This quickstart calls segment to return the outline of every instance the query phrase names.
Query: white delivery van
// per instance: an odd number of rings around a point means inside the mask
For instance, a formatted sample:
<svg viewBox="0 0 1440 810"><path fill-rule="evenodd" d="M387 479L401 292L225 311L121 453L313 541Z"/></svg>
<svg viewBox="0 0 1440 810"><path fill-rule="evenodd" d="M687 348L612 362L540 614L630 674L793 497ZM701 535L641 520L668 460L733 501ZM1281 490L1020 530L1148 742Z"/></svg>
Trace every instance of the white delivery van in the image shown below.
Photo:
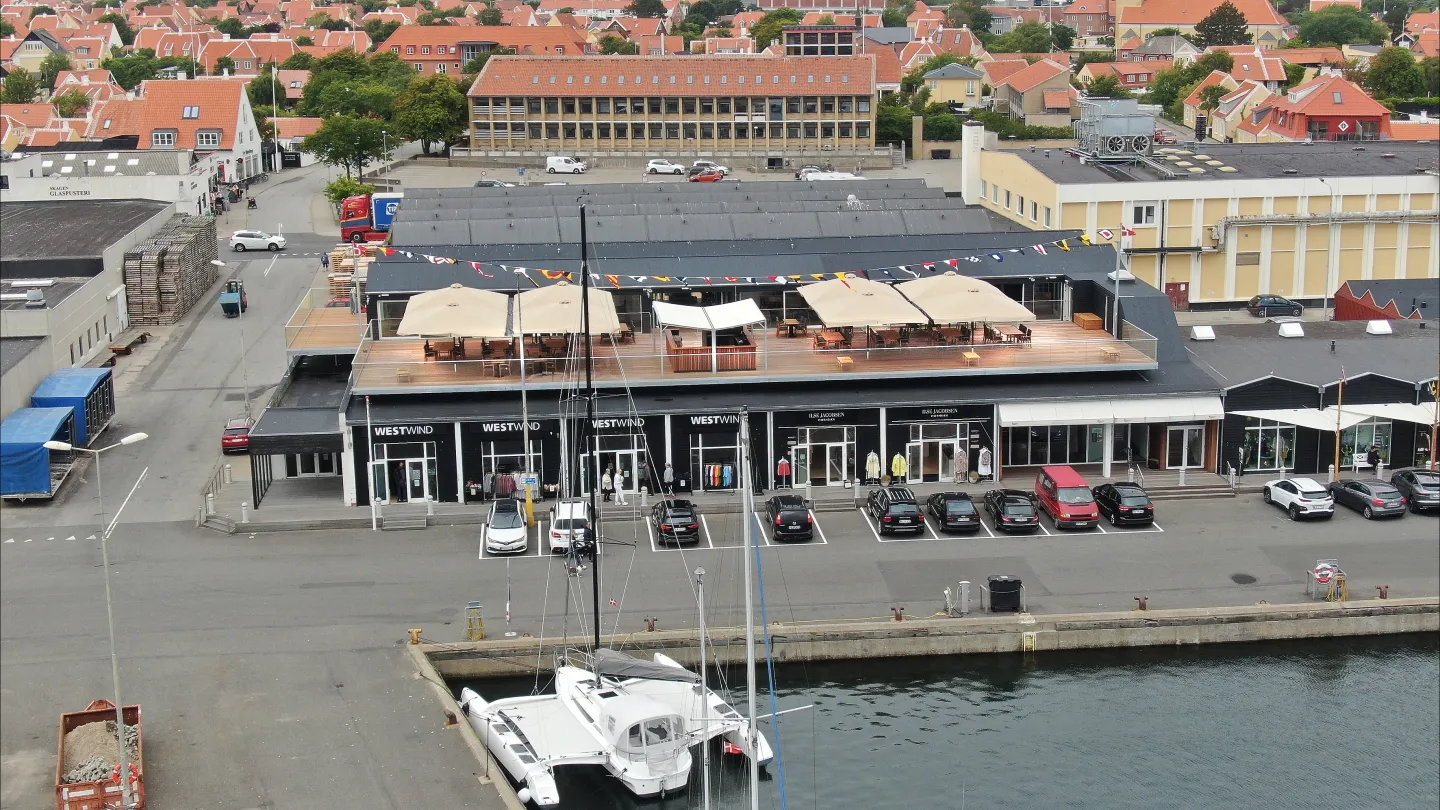
<svg viewBox="0 0 1440 810"><path fill-rule="evenodd" d="M570 157L562 156L552 156L547 158L546 167L547 172L552 174L559 173L568 173L578 174L586 172L586 165Z"/></svg>

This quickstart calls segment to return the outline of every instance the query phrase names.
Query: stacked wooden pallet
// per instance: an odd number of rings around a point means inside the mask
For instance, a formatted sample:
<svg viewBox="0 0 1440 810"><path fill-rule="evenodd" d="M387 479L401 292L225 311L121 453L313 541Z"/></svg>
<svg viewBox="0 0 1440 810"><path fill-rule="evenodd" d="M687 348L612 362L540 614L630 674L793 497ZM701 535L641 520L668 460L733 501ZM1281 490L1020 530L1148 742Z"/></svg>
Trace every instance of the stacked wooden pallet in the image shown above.
<svg viewBox="0 0 1440 810"><path fill-rule="evenodd" d="M365 290L369 267L375 260L374 246L360 245L361 255L355 255L355 245L340 245L329 253L330 260L328 278L329 293L331 298L347 298L355 292L358 285L358 292L363 296Z"/></svg>
<svg viewBox="0 0 1440 810"><path fill-rule="evenodd" d="M215 281L217 268L211 262L217 255L215 224L211 218L175 216L151 238L135 246L124 255L123 268L130 321L136 325L168 325L178 322L194 305L202 300Z"/></svg>

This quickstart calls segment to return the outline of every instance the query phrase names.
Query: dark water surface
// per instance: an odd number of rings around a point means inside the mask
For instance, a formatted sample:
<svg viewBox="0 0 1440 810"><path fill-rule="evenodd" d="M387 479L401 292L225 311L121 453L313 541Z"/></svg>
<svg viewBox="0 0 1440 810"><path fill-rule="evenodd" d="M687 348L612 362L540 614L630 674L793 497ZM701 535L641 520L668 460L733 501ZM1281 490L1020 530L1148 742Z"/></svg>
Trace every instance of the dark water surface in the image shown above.
<svg viewBox="0 0 1440 810"><path fill-rule="evenodd" d="M787 799L791 810L1030 808L1288 810L1440 809L1440 636L1408 636L1190 648L1041 654L1027 660L1019 656L959 656L783 666L777 670L779 710L814 703L816 708L779 717ZM687 810L701 807L698 766L688 795L645 801L633 799L600 768L558 768L563 810ZM748 808L743 758L726 757L713 768L712 807L718 810ZM530 694L533 678L451 683L456 692L467 684L489 698ZM781 808L778 763L772 763L763 778L761 807ZM725 672L743 713L743 667ZM760 709L770 709L762 691Z"/></svg>

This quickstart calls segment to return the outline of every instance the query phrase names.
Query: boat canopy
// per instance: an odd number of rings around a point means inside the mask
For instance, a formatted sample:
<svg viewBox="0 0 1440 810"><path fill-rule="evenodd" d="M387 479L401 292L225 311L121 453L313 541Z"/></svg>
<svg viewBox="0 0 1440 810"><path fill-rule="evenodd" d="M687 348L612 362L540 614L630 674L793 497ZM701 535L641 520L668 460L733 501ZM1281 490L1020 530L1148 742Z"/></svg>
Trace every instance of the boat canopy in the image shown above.
<svg viewBox="0 0 1440 810"><path fill-rule="evenodd" d="M601 648L596 651L594 657L595 668L598 674L621 678L642 678L656 680L699 683L699 675L689 670L634 658L620 651Z"/></svg>

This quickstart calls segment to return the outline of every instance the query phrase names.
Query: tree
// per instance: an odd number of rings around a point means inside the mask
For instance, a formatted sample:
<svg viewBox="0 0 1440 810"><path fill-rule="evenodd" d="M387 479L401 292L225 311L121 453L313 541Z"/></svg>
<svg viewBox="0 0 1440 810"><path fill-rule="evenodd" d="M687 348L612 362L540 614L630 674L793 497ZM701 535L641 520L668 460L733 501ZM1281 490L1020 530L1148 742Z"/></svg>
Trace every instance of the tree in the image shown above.
<svg viewBox="0 0 1440 810"><path fill-rule="evenodd" d="M1425 96L1432 97L1440 96L1440 57L1433 56L1424 58L1419 64Z"/></svg>
<svg viewBox="0 0 1440 810"><path fill-rule="evenodd" d="M798 24L803 18L803 14L795 9L786 7L776 9L767 13L750 31L755 43L756 52L763 50L773 42L779 40L781 36L781 29L786 26Z"/></svg>
<svg viewBox="0 0 1440 810"><path fill-rule="evenodd" d="M431 144L446 144L456 139L465 131L466 98L453 80L443 75L431 75L417 80L394 101L395 123L398 134L408 140L419 141L425 155L429 155Z"/></svg>
<svg viewBox="0 0 1440 810"><path fill-rule="evenodd" d="M908 27L906 15L897 9L887 9L882 12L881 19L882 27L889 28L903 28ZM878 137L878 128L877 130L877 139Z"/></svg>
<svg viewBox="0 0 1440 810"><path fill-rule="evenodd" d="M233 74L235 70L235 64L233 59L228 56L220 56L215 63L215 72L222 74L229 73Z"/></svg>
<svg viewBox="0 0 1440 810"><path fill-rule="evenodd" d="M3 94L0 94L0 101L13 104L26 104L34 102L40 92L40 87L38 83L27 71L16 66L7 76L4 81Z"/></svg>
<svg viewBox="0 0 1440 810"><path fill-rule="evenodd" d="M1020 53L1037 53L1048 52L1051 48L1052 40L1050 28L1045 24L1037 22L1024 22L1005 34L992 38L986 47L989 52Z"/></svg>
<svg viewBox="0 0 1440 810"><path fill-rule="evenodd" d="M1078 73L1079 69L1087 64L1096 63L1112 63L1117 61L1117 57L1115 53L1111 52L1087 51L1083 51L1072 58L1072 68Z"/></svg>
<svg viewBox="0 0 1440 810"><path fill-rule="evenodd" d="M365 184L348 177L338 178L326 185L323 193L332 203L337 205L348 197L355 196L373 194L376 187L371 184Z"/></svg>
<svg viewBox="0 0 1440 810"><path fill-rule="evenodd" d="M1405 24L1413 11L1413 4L1408 0L1390 0L1382 4L1383 21L1387 25L1392 36L1398 36L1403 32ZM1370 12L1374 9L1365 9Z"/></svg>
<svg viewBox="0 0 1440 810"><path fill-rule="evenodd" d="M837 25L834 16L830 14L825 14L816 20L816 25L829 26Z"/></svg>
<svg viewBox="0 0 1440 810"><path fill-rule="evenodd" d="M1286 77L1285 88L1288 89L1297 85L1303 80L1306 73L1305 66L1296 64L1286 63L1284 66Z"/></svg>
<svg viewBox="0 0 1440 810"><path fill-rule="evenodd" d="M708 23L719 19L721 15L716 6L711 0L699 0L690 4L686 12L687 23L691 17L704 20Z"/></svg>
<svg viewBox="0 0 1440 810"><path fill-rule="evenodd" d="M379 120L343 115L333 115L325 118L320 130L304 139L302 149L313 154L324 163L345 169L347 176L351 176L352 167L358 175L364 163L388 157L385 125Z"/></svg>
<svg viewBox="0 0 1440 810"><path fill-rule="evenodd" d="M1052 25L1052 44L1054 49L1058 51L1069 51L1073 45L1077 32L1075 28L1064 25Z"/></svg>
<svg viewBox="0 0 1440 810"><path fill-rule="evenodd" d="M464 65L463 72L466 75L476 75L483 69L485 65L492 56L503 55L512 55L516 52L513 48L503 47L497 47L486 53L482 53L471 60Z"/></svg>
<svg viewBox="0 0 1440 810"><path fill-rule="evenodd" d="M318 26L326 31L348 31L353 29L353 24L347 19L329 19Z"/></svg>
<svg viewBox="0 0 1440 810"><path fill-rule="evenodd" d="M450 18L433 12L425 12L418 16L415 23L420 26L446 26L451 25Z"/></svg>
<svg viewBox="0 0 1440 810"><path fill-rule="evenodd" d="M396 89L389 85L374 80L366 80L358 82L332 82L321 91L316 100L315 110L323 115L346 115L356 117L366 117L389 120L393 114L394 105L399 93Z"/></svg>
<svg viewBox="0 0 1440 810"><path fill-rule="evenodd" d="M75 118L91 106L92 100L89 96L77 89L73 89L52 98L52 102L60 116L64 118Z"/></svg>
<svg viewBox="0 0 1440 810"><path fill-rule="evenodd" d="M1169 36L1182 36L1183 32L1178 27L1163 27L1145 35L1146 42L1156 37Z"/></svg>
<svg viewBox="0 0 1440 810"><path fill-rule="evenodd" d="M1200 102L1199 109L1207 112L1212 111L1218 107L1221 98L1230 93L1232 91L1222 85L1212 85L1201 90L1199 97Z"/></svg>
<svg viewBox="0 0 1440 810"><path fill-rule="evenodd" d="M1162 70L1156 73L1149 86L1148 102L1164 109L1168 108L1180 98L1184 98L1180 94L1183 89L1191 83L1189 78L1187 69L1183 67L1176 67Z"/></svg>
<svg viewBox="0 0 1440 810"><path fill-rule="evenodd" d="M41 5L33 8L28 19L33 21L35 17L43 14L46 15L57 15L57 13L52 7L45 5Z"/></svg>
<svg viewBox="0 0 1440 810"><path fill-rule="evenodd" d="M608 34L600 38L599 43L601 53L606 55L627 54L639 54L638 44L613 34Z"/></svg>
<svg viewBox="0 0 1440 810"><path fill-rule="evenodd" d="M250 35L251 31L241 23L238 18L232 17L218 21L214 25L215 29L220 32L227 35L232 39L247 39Z"/></svg>
<svg viewBox="0 0 1440 810"><path fill-rule="evenodd" d="M477 15L477 23L482 26L500 26L504 24L504 12L491 3Z"/></svg>
<svg viewBox="0 0 1440 810"><path fill-rule="evenodd" d="M302 51L294 54L286 59L280 66L281 69L290 70L310 70L316 60L312 54Z"/></svg>
<svg viewBox="0 0 1440 810"><path fill-rule="evenodd" d="M947 112L942 112L925 116L923 124L923 138L928 141L958 141L961 136L961 121L954 115Z"/></svg>
<svg viewBox="0 0 1440 810"><path fill-rule="evenodd" d="M993 23L993 14L982 6L971 0L961 0L950 5L946 11L946 19L948 26L956 28L967 26L973 31L980 32L989 32Z"/></svg>
<svg viewBox="0 0 1440 810"><path fill-rule="evenodd" d="M365 23L364 30L370 38L377 46L387 40L402 24L397 21L382 21L375 18Z"/></svg>
<svg viewBox="0 0 1440 810"><path fill-rule="evenodd" d="M1376 97L1406 99L1418 96L1424 91L1424 73L1417 64L1412 53L1406 49L1399 47L1388 47L1382 49L1377 56L1371 59L1366 78L1366 85Z"/></svg>
<svg viewBox="0 0 1440 810"><path fill-rule="evenodd" d="M1320 10L1306 14L1299 25L1299 39L1312 46L1350 44L1381 44L1388 40L1389 32L1387 27L1359 9L1347 6L1331 5Z"/></svg>
<svg viewBox="0 0 1440 810"><path fill-rule="evenodd" d="M1252 35L1248 29L1248 20L1231 1L1227 0L1218 6L1195 26L1195 32L1200 41L1197 45L1212 46L1221 46L1251 44L1253 39Z"/></svg>
<svg viewBox="0 0 1440 810"><path fill-rule="evenodd" d="M59 53L50 53L41 63L39 67L39 82L46 90L53 90L59 73L72 70L72 64L67 55Z"/></svg>
<svg viewBox="0 0 1440 810"><path fill-rule="evenodd" d="M1188 71L1190 81L1197 81L1202 79L1217 70L1221 72L1228 73L1234 69L1234 59L1232 55L1223 51L1215 51L1202 56L1185 69Z"/></svg>
<svg viewBox="0 0 1440 810"><path fill-rule="evenodd" d="M294 41L296 46L312 46L315 44L313 38L307 35L302 35L295 37Z"/></svg>
<svg viewBox="0 0 1440 810"><path fill-rule="evenodd" d="M122 14L111 12L98 17L96 21L100 23L110 23L114 25L122 41L123 45L128 46L132 45L134 41L136 33Z"/></svg>
<svg viewBox="0 0 1440 810"><path fill-rule="evenodd" d="M626 9L628 13L638 17L659 18L665 17L667 13L663 0L634 0Z"/></svg>
<svg viewBox="0 0 1440 810"><path fill-rule="evenodd" d="M13 24L11 24L8 20L0 19L0 38L6 38L15 36L17 32Z"/></svg>
<svg viewBox="0 0 1440 810"><path fill-rule="evenodd" d="M877 109L876 117L875 138L877 143L892 143L897 142L912 143L912 113L908 106L895 106L882 103Z"/></svg>
<svg viewBox="0 0 1440 810"><path fill-rule="evenodd" d="M1085 84L1086 94L1091 97L1104 98L1132 98L1132 93L1121 85L1117 77L1110 73L1103 73Z"/></svg>

